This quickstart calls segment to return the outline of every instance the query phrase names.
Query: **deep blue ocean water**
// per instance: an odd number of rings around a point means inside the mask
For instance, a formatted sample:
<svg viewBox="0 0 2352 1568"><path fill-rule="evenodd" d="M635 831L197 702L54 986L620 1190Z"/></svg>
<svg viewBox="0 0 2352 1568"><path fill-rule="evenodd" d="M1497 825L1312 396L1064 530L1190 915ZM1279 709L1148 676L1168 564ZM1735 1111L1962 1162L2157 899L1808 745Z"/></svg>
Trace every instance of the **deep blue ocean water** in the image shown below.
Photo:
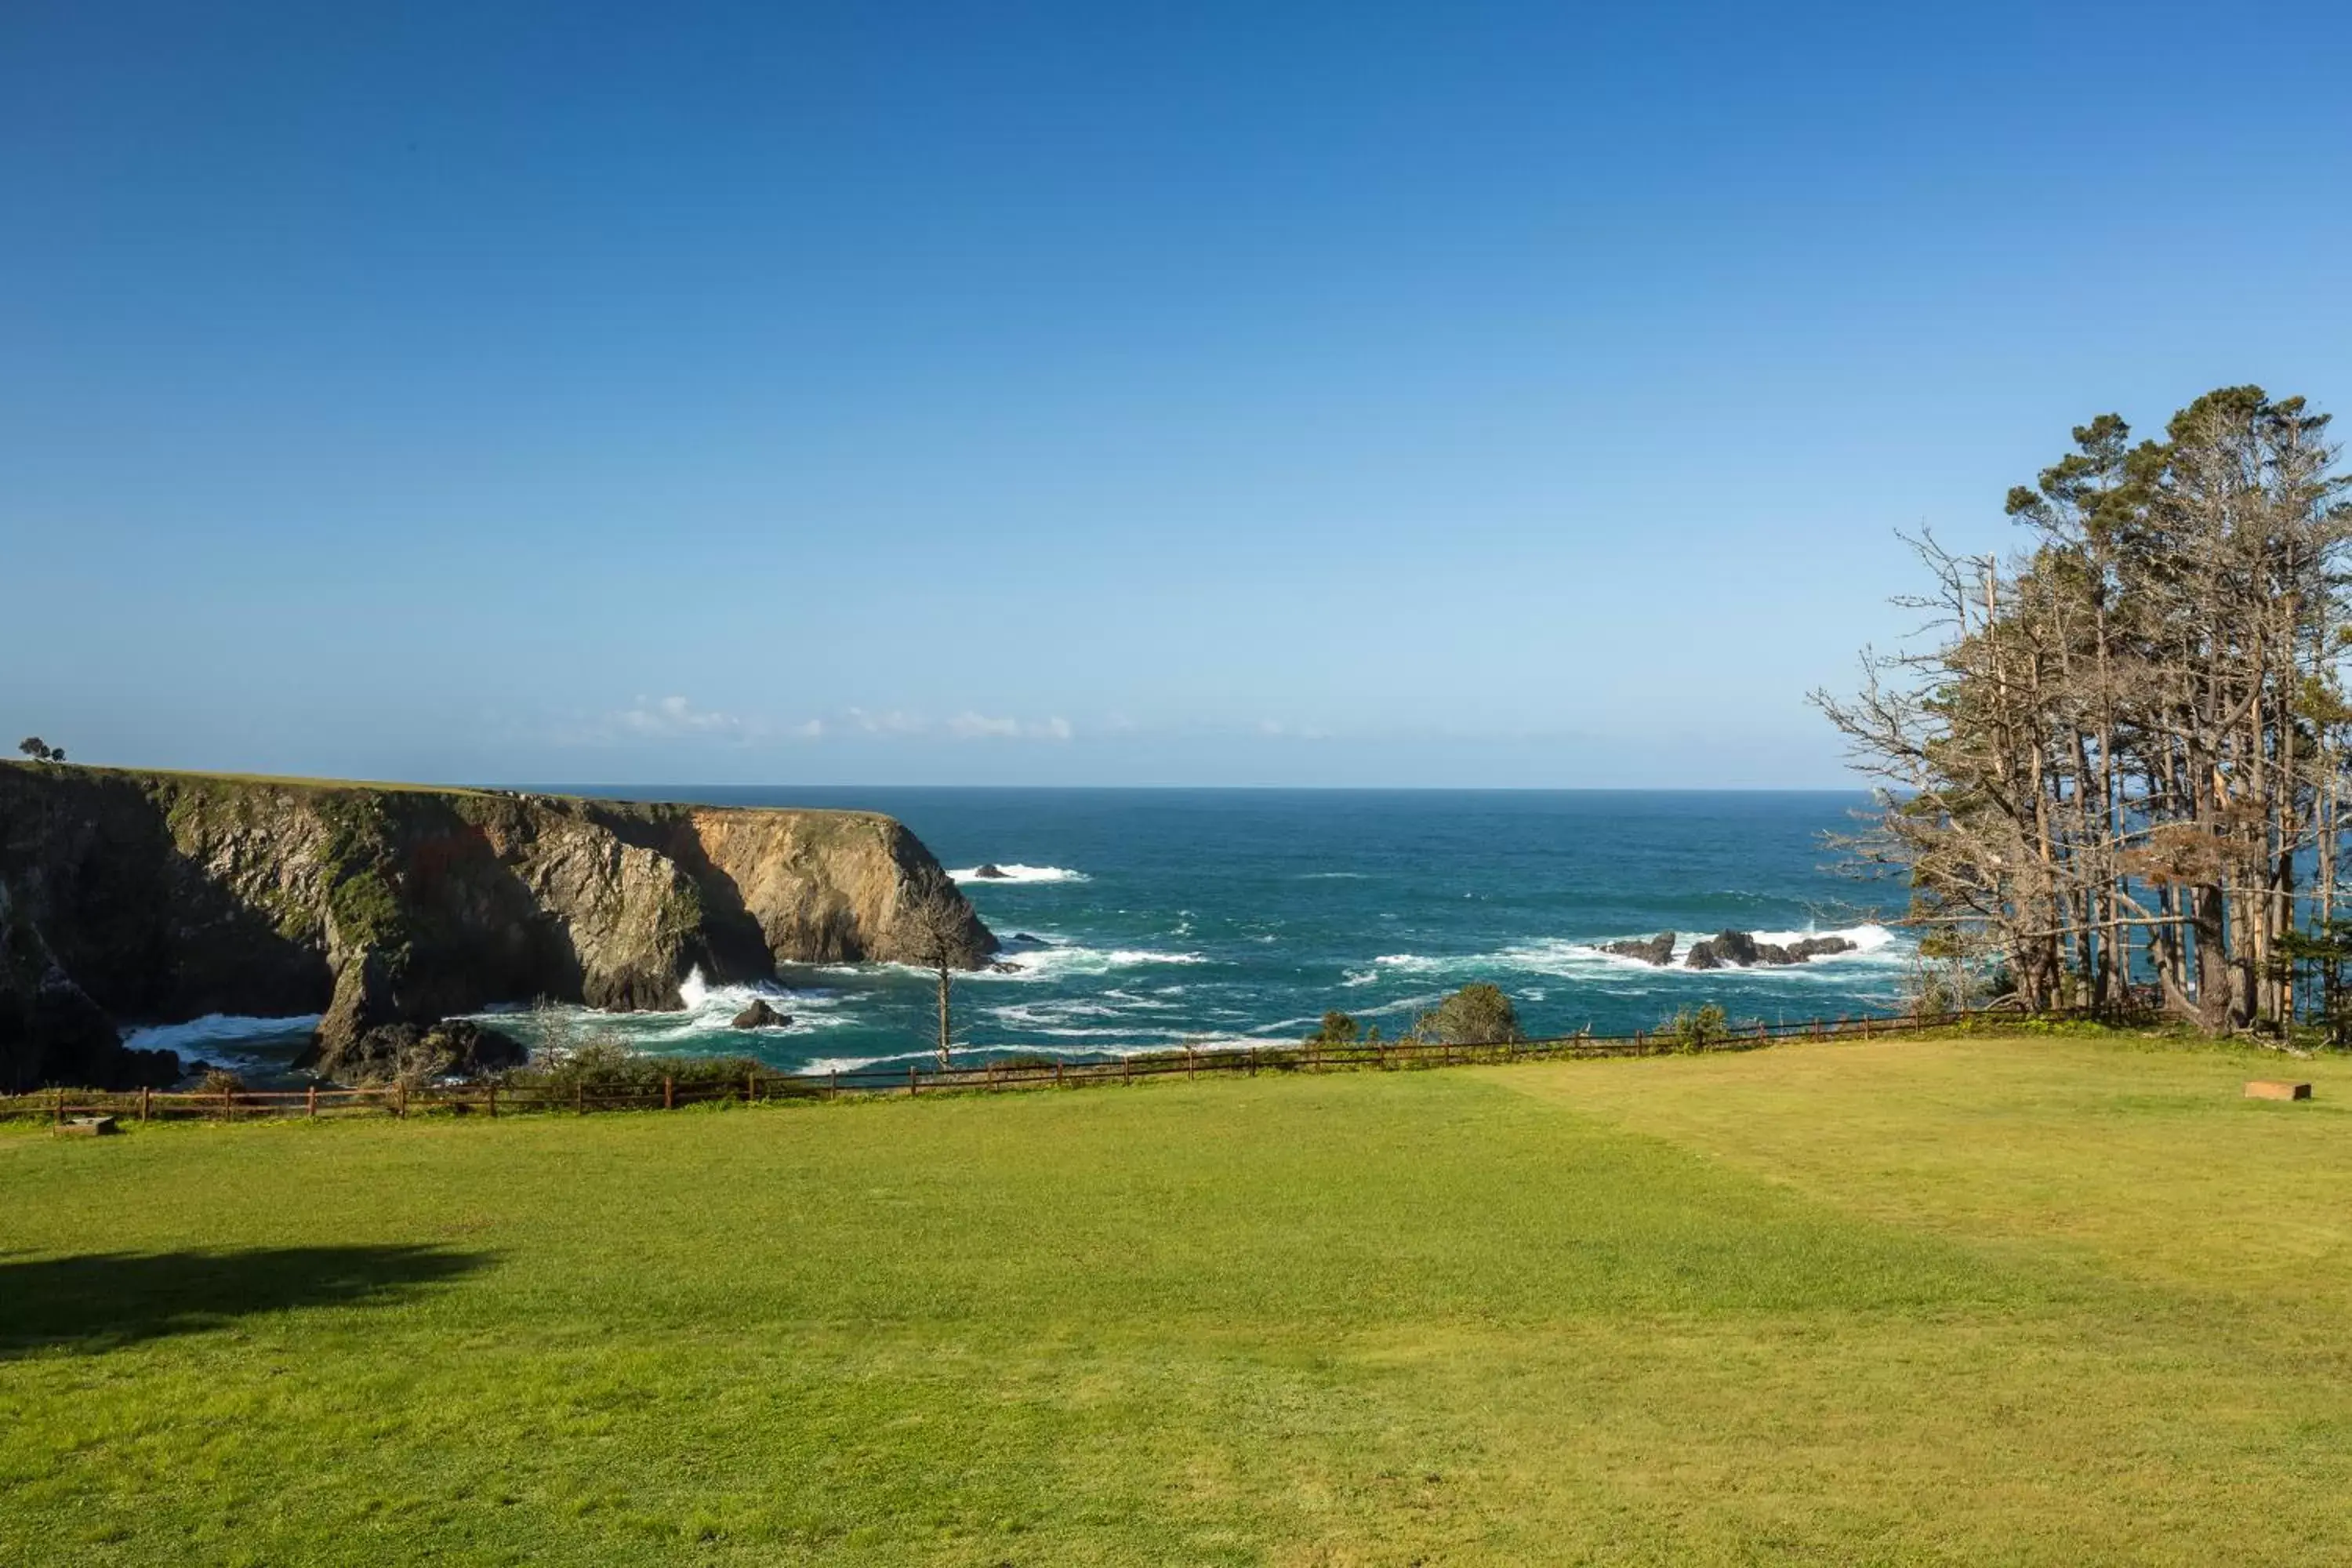
<svg viewBox="0 0 2352 1568"><path fill-rule="evenodd" d="M1900 902L1900 889L1842 878L1822 841L1865 797L1827 793L709 788L582 792L740 805L847 806L885 811L901 819L952 869L1019 971L961 977L955 988L959 1042L971 1048L1093 1054L1199 1042L1295 1040L1334 1007L1400 1034L1444 992L1472 980L1490 980L1511 994L1530 1034L1651 1028L1680 1007L1717 1000L1738 1019L1783 1020L1885 1009L1895 1001L1910 944L1874 921ZM790 967L764 994L795 1020L788 1029L735 1032L726 1026L753 991L689 984L687 1014L573 1015L572 1027L602 1031L639 1051L753 1054L783 1069L922 1060L934 1026L929 977L891 966ZM1788 969L1700 972L1657 968L1597 952L1597 942L1675 930L1689 940L1729 926L1764 932L1846 931L1868 950ZM149 1040L217 1058L236 1053L236 1026L155 1033ZM1013 871L1016 881L977 880L968 874L985 861Z"/></svg>

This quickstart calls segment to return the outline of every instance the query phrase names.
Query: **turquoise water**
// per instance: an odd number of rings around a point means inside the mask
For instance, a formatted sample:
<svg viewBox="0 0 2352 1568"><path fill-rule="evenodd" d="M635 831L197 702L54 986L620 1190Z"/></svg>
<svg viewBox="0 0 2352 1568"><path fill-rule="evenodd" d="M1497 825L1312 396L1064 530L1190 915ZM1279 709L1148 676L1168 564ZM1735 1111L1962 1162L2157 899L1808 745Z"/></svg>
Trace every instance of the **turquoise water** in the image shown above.
<svg viewBox="0 0 2352 1568"><path fill-rule="evenodd" d="M1778 1020L1879 1010L1894 1003L1908 961L1908 941L1872 922L1900 893L1833 875L1822 833L1842 826L1863 795L1811 793L1426 792L709 788L683 792L591 792L729 805L856 806L896 815L959 873L994 861L1021 880L960 879L1018 971L961 977L955 988L959 1042L979 1052L1015 1048L1083 1055L1200 1042L1296 1039L1330 1008L1345 1009L1397 1035L1449 988L1490 980L1512 995L1531 1034L1651 1027L1679 1007L1718 1000L1736 1018ZM755 991L690 984L688 1013L627 1016L573 1013L571 1022L643 1051L753 1054L783 1069L922 1060L934 1026L929 977L889 966L791 967L763 994L795 1020L788 1029L736 1032L726 1025ZM1674 929L1688 938L1727 927L1774 932L1846 931L1870 949L1785 970L1687 972L1604 956L1594 943ZM180 1048L220 1058L236 1045L217 1031Z"/></svg>

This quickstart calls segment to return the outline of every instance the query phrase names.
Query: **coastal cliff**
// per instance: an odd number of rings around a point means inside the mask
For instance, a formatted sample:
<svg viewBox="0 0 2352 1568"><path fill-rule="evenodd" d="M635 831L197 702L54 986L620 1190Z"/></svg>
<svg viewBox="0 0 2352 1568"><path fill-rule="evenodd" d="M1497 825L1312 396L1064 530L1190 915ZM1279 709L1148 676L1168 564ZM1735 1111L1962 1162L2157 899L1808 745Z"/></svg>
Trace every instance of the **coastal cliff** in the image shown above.
<svg viewBox="0 0 2352 1568"><path fill-rule="evenodd" d="M677 1008L680 981L696 967L720 983L771 979L779 963L910 959L901 914L919 899L961 896L926 847L896 820L872 813L641 804L509 793L266 780L0 763L0 1089L53 1081L125 1085L169 1079L178 1064L120 1048L114 1025L180 1021L209 1014L323 1015L318 1045L331 1060L373 1031L543 995L620 1011ZM961 962L976 966L997 944L974 915Z"/></svg>

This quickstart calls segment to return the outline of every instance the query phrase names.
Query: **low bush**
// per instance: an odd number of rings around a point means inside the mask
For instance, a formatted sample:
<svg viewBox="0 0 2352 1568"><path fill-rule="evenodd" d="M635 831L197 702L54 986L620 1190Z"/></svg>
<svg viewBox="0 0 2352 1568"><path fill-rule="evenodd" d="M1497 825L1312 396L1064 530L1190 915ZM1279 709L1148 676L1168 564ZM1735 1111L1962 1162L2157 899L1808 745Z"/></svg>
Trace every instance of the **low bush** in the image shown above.
<svg viewBox="0 0 2352 1568"><path fill-rule="evenodd" d="M1733 1031L1725 1010L1720 1005L1709 1002L1696 1009L1683 1008L1660 1025L1654 1037L1663 1047L1675 1050L1695 1052L1712 1048L1730 1039Z"/></svg>
<svg viewBox="0 0 2352 1568"><path fill-rule="evenodd" d="M1512 1002L1498 987L1487 983L1472 983L1444 998L1436 1007L1417 1016L1410 1038L1426 1043L1460 1045L1499 1044L1525 1039Z"/></svg>

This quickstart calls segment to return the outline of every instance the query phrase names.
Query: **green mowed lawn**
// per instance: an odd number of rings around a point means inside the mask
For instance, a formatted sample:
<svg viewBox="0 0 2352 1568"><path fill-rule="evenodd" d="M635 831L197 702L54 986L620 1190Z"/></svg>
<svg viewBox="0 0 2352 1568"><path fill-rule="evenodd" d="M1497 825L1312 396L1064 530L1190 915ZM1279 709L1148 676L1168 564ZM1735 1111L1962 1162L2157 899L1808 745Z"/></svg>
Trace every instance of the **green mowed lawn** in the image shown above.
<svg viewBox="0 0 2352 1568"><path fill-rule="evenodd" d="M591 1117L137 1129L109 1141L0 1131L0 1562L1258 1563L1631 1562L2280 1562L2352 1560L2352 1068L2123 1041L2038 1038L1790 1047L1746 1056L1214 1082L997 1097ZM2292 1067L2319 1086L2311 1104L2244 1103L2242 1081Z"/></svg>

